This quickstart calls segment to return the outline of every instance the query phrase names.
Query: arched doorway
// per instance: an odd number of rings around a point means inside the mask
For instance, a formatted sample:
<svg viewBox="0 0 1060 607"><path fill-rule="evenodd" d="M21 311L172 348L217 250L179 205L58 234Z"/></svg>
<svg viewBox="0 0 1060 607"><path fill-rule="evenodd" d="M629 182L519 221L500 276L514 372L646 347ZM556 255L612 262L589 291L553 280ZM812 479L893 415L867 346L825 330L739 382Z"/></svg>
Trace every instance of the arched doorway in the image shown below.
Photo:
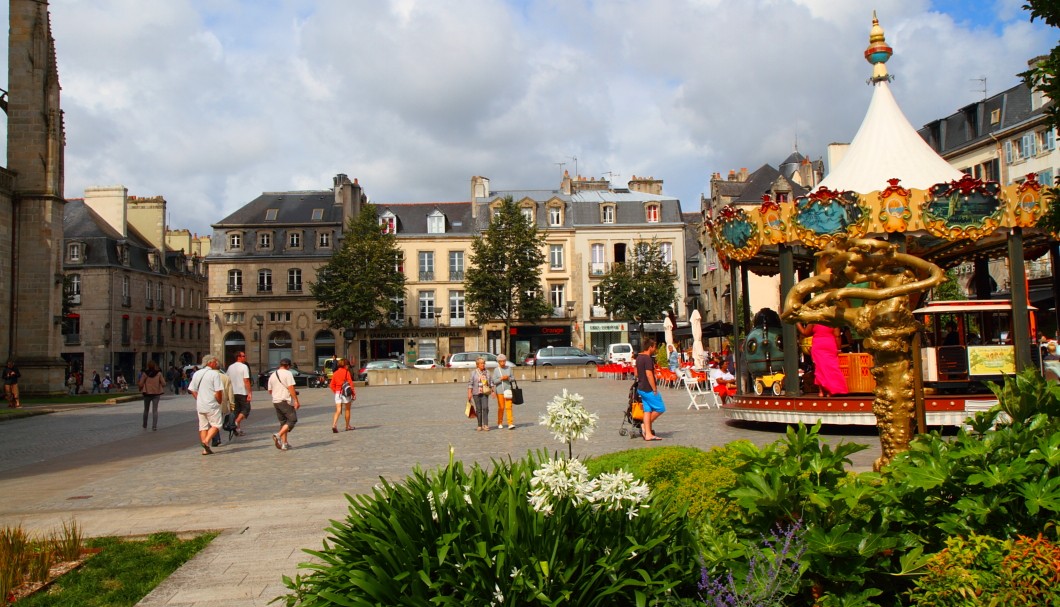
<svg viewBox="0 0 1060 607"><path fill-rule="evenodd" d="M336 339L334 333L329 330L322 330L317 332L314 338L314 362L317 369L322 369L324 361L336 354Z"/></svg>
<svg viewBox="0 0 1060 607"><path fill-rule="evenodd" d="M240 352L244 352L246 348L246 343L245 338L241 332L234 331L225 335L223 342L223 362L224 368L236 361L236 355Z"/></svg>
<svg viewBox="0 0 1060 607"><path fill-rule="evenodd" d="M290 359L292 356L292 339L290 334L286 331L276 331L270 334L268 342L268 368L278 367L281 359L286 358Z"/></svg>

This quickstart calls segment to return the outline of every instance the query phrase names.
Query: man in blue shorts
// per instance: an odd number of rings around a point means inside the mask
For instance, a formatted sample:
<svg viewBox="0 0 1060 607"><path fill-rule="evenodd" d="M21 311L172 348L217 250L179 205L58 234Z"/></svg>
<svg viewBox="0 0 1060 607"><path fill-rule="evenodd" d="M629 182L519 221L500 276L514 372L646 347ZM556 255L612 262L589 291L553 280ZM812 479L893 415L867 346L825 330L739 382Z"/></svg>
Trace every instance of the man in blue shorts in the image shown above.
<svg viewBox="0 0 1060 607"><path fill-rule="evenodd" d="M643 350L636 356L636 369L638 381L637 391L642 401L644 411L643 430L643 438L647 441L657 441L663 438L656 436L653 430L653 422L666 410L662 397L658 392L655 374L655 355L657 347L654 339L646 338L643 342Z"/></svg>

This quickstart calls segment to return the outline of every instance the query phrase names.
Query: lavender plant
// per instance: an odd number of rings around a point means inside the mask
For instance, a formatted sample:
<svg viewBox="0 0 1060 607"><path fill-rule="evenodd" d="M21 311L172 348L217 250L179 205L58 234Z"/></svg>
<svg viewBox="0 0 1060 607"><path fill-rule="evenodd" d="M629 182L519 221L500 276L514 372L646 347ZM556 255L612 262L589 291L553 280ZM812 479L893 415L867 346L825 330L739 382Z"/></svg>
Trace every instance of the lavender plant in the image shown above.
<svg viewBox="0 0 1060 607"><path fill-rule="evenodd" d="M777 525L770 537L762 539L760 546L756 545L750 548L747 573L741 583L737 583L731 571L717 577L711 576L706 568L702 570L700 586L705 604L711 607L784 607L784 599L796 591L803 571L801 558L805 550L805 543L800 522L796 521L786 527Z"/></svg>

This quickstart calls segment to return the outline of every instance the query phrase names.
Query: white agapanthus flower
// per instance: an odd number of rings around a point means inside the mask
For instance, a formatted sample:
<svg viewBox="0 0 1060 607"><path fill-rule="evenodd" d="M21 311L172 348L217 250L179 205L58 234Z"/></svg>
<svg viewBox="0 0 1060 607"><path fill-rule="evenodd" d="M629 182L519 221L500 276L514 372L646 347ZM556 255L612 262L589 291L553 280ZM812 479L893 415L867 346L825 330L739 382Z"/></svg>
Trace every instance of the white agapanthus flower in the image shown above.
<svg viewBox="0 0 1060 607"><path fill-rule="evenodd" d="M438 514L435 503L433 490L429 490L426 497L428 501L431 512L432 519L436 522L439 520Z"/></svg>
<svg viewBox="0 0 1060 607"><path fill-rule="evenodd" d="M596 480L596 487L591 497L591 501L596 507L608 510L627 510L627 514L632 518L640 505L648 499L650 491L646 484L634 478L632 474L624 470L619 470L612 473L601 473Z"/></svg>
<svg viewBox="0 0 1060 607"><path fill-rule="evenodd" d="M592 500L591 496L596 489L596 483L589 478L588 470L583 463L576 459L567 460L555 459L544 463L540 468L535 471L530 482L532 488L528 495L529 501L535 511L548 515L552 514L554 505L557 500L570 499L575 505Z"/></svg>
<svg viewBox="0 0 1060 607"><path fill-rule="evenodd" d="M550 429L556 439L568 443L578 439L589 439L593 432L599 416L588 412L582 404L584 399L580 394L569 393L565 388L561 395L555 396L549 403L540 423Z"/></svg>

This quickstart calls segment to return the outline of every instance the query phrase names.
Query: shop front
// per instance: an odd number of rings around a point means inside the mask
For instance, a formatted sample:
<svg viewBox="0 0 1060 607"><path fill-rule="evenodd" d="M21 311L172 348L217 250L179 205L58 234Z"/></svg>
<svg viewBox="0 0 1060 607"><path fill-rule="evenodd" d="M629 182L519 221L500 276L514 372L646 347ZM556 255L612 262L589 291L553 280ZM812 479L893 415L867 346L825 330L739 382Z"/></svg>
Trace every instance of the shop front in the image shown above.
<svg viewBox="0 0 1060 607"><path fill-rule="evenodd" d="M572 346L572 340L571 325L553 326L531 325L529 326L514 326L510 328L509 356L520 365L532 353L543 347L554 346Z"/></svg>
<svg viewBox="0 0 1060 607"><path fill-rule="evenodd" d="M616 343L629 343L629 324L625 322L586 322L584 326L587 339L587 351L600 357L606 359L608 345Z"/></svg>
<svg viewBox="0 0 1060 607"><path fill-rule="evenodd" d="M411 366L417 358L433 358L439 361L450 354L467 351L466 344L478 344L478 331L474 328L462 328L444 327L442 328L414 328L372 331L370 342L364 340L361 344L363 360L390 359L399 359Z"/></svg>

